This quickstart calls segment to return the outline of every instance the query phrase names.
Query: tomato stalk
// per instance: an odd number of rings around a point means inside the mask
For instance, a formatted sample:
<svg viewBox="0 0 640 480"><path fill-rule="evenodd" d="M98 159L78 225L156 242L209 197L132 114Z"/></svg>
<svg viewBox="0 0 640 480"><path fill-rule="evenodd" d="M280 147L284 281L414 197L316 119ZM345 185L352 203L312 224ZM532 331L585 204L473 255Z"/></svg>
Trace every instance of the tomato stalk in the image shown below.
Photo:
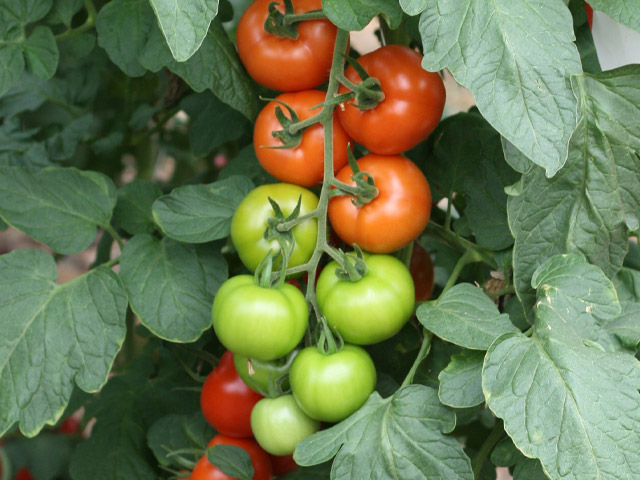
<svg viewBox="0 0 640 480"><path fill-rule="evenodd" d="M59 34L54 37L56 41L60 41L72 38L90 29L94 26L97 16L97 11L92 1L93 0L84 0L84 7L87 12L87 17L84 23L76 28L72 29L72 28L67 29L64 33Z"/></svg>
<svg viewBox="0 0 640 480"><path fill-rule="evenodd" d="M432 333L423 328L423 338L422 342L421 347L412 366L404 380L400 388L410 385L413 381L416 372L419 366L422 362L427 356L430 350L432 338Z"/></svg>
<svg viewBox="0 0 640 480"><path fill-rule="evenodd" d="M273 35L284 38L289 38L294 40L298 38L298 31L295 24L309 20L322 19L326 19L326 17L321 9L306 12L298 14L294 13L293 5L291 0L283 0L285 10L284 14L278 10L278 2L273 2L269 4L269 14L265 22L264 27L265 31Z"/></svg>
<svg viewBox="0 0 640 480"><path fill-rule="evenodd" d="M487 458L501 439L504 433L504 427L502 421L498 418L496 418L496 423L494 427L487 438L486 438L472 462L472 468L475 479L480 479L482 468Z"/></svg>
<svg viewBox="0 0 640 480"><path fill-rule="evenodd" d="M477 245L467 240L450 230L447 230L442 226L432 221L430 221L427 226L425 232L430 236L462 252L471 251L478 257L480 261L493 268L499 268L493 256L493 252Z"/></svg>

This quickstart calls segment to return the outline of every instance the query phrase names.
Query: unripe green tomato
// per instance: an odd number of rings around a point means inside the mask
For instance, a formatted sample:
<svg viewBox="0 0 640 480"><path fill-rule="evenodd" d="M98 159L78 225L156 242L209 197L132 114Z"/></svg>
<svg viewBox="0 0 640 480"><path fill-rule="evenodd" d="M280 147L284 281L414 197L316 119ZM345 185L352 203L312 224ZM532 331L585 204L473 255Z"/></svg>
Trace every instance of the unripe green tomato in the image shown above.
<svg viewBox="0 0 640 480"><path fill-rule="evenodd" d="M292 285L285 283L280 288L264 288L256 284L252 275L239 275L226 280L216 294L212 308L212 318L214 330L220 341L228 350L243 356L263 361L271 361L286 355L297 346L306 331L308 320L308 308L303 294Z"/></svg>
<svg viewBox="0 0 640 480"><path fill-rule="evenodd" d="M397 258L387 255L363 254L369 271L359 280L354 282L340 279L336 274L337 262L333 261L326 266L319 277L316 289L318 306L332 328L336 328L345 342L361 345L373 344L387 339L396 334L410 318L413 312L415 297L413 280L407 267Z"/></svg>
<svg viewBox="0 0 640 480"><path fill-rule="evenodd" d="M293 453L297 444L305 438L318 431L321 423L309 417L299 407L292 395L284 395L276 398L265 398L259 401L254 407L251 414L251 425L253 434L256 440L264 450L273 455L288 455Z"/></svg>
<svg viewBox="0 0 640 480"><path fill-rule="evenodd" d="M318 198L314 193L300 186L283 183L263 185L252 190L241 202L234 213L231 224L231 239L243 263L253 273L270 249L275 253L280 252L280 244L275 240L269 241L264 238L264 233L268 225L268 219L276 216L268 198L277 202L286 218L294 211L300 197L301 201L300 216L307 214L317 208ZM294 267L306 263L311 257L315 248L318 233L317 218L310 218L293 227L292 231L295 239L294 249L289 259L288 267Z"/></svg>
<svg viewBox="0 0 640 480"><path fill-rule="evenodd" d="M374 364L370 356L363 348L353 345L345 345L340 351L327 355L320 353L316 347L308 347L302 350L295 359L291 367L289 380L293 395L301 408L307 415L320 421L333 422L339 422L358 410L366 401L375 388L376 382L376 372Z"/></svg>
<svg viewBox="0 0 640 480"><path fill-rule="evenodd" d="M284 360L279 359L273 362L261 362L238 354L233 354L233 360L238 374L245 384L258 393L263 394L269 392L269 382L270 374L273 378L274 382L280 377L288 373L288 368ZM288 389L288 381L286 378L281 385L283 389ZM252 369L252 374L249 370L249 361L251 361Z"/></svg>

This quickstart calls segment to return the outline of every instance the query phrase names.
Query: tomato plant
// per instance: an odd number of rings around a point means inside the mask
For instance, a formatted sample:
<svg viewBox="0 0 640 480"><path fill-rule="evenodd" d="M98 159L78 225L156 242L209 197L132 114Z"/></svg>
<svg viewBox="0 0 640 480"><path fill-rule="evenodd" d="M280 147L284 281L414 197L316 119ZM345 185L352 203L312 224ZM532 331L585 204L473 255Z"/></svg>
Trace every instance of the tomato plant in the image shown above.
<svg viewBox="0 0 640 480"><path fill-rule="evenodd" d="M334 196L329 203L328 213L333 229L348 244L356 244L365 250L375 253L390 253L407 245L423 231L429 220L431 208L431 194L429 185L425 177L415 164L406 158L399 156L388 156L368 154L357 161L359 168L374 178L377 195L373 200L361 206L355 204L351 195ZM347 165L335 177L341 182L354 184L351 178L353 174L351 167Z"/></svg>
<svg viewBox="0 0 640 480"><path fill-rule="evenodd" d="M317 87L328 79L337 29L327 20L311 20L302 22L296 25L295 38L267 33L264 27L272 0L254 0L243 14L238 24L236 35L238 52L243 64L255 81L269 88L280 91L297 91ZM303 13L321 8L321 0L293 0L294 13ZM279 10L284 11L282 2L277 2Z"/></svg>
<svg viewBox="0 0 640 480"><path fill-rule="evenodd" d="M290 138L283 130L287 127L281 124L276 114L276 109L281 109L286 117L291 119L291 114L280 102L284 103L293 109L300 122L315 116L316 112L313 108L323 103L325 99L325 93L317 90L305 90L298 92L281 94L263 108L256 120L253 137L253 142L257 158L264 169L279 180L305 187L312 187L322 182L324 170L324 130L321 124L315 124L305 129L300 139ZM347 163L347 149L350 140L336 117L333 123L333 168L337 171ZM289 148L283 148L290 142L294 145ZM280 137L275 134L285 134Z"/></svg>
<svg viewBox="0 0 640 480"><path fill-rule="evenodd" d="M297 346L306 331L308 311L304 297L298 289L286 283L277 288L266 288L256 284L253 276L246 275L238 275L226 281L220 288L213 303L212 312L213 326L218 337L225 347L237 354L263 361L275 360L287 354Z"/></svg>
<svg viewBox="0 0 640 480"><path fill-rule="evenodd" d="M314 347L307 347L297 356L292 365L290 373L290 382L293 394L301 409L309 416L320 421L335 422L342 420L361 407L373 391L376 384L376 372L374 364L367 352L360 347L353 345L346 345L339 351L328 355L321 353Z"/></svg>
<svg viewBox="0 0 640 480"><path fill-rule="evenodd" d="M208 448L218 445L232 445L244 449L249 454L254 471L253 480L270 480L273 478L272 474L271 463L269 457L252 438L242 438L228 437L218 433L208 444ZM211 464L205 454L198 462L191 473L190 480L234 480L230 477L215 466Z"/></svg>
<svg viewBox="0 0 640 480"><path fill-rule="evenodd" d="M283 395L275 398L265 398L256 404L251 415L251 425L254 437L261 447L270 454L280 456L292 454L297 444L305 438L319 430L320 423L306 415L300 408L292 395Z"/></svg>
<svg viewBox="0 0 640 480"><path fill-rule="evenodd" d="M222 357L218 365L207 377L202 387L200 402L202 412L207 421L219 432L227 436L240 437L248 437L252 435L250 420L251 411L256 403L263 397L249 388L243 381L236 371L232 353L227 351Z"/></svg>
<svg viewBox="0 0 640 480"><path fill-rule="evenodd" d="M356 102L345 102L342 108L338 109L339 118L349 136L372 152L387 155L399 154L412 148L423 140L434 130L442 115L446 95L443 82L439 74L425 71L421 65L422 55L409 48L397 45L387 45L359 58L358 62L369 75L379 80L384 98L376 107L362 110ZM350 66L344 74L353 83L361 80L355 68ZM348 88L343 86L340 91L344 93Z"/></svg>
<svg viewBox="0 0 640 480"><path fill-rule="evenodd" d="M312 192L299 186L281 183L260 186L250 192L237 207L233 215L231 226L231 238L241 260L249 270L254 271L270 250L276 252L280 251L280 246L276 240L268 240L263 236L268 224L268 220L275 217L275 213L269 199L275 200L285 216L291 215L300 199L300 215L305 215L317 207L318 199ZM295 241L294 248L289 259L289 266L293 267L307 262L311 256L315 247L317 236L317 221L314 217L294 226L292 231Z"/></svg>
<svg viewBox="0 0 640 480"><path fill-rule="evenodd" d="M244 424L234 435L256 434L267 448L294 453L271 461L277 476L281 459L296 470L290 478L337 480L419 478L492 479L509 471L514 480L636 480L640 466L640 249L637 244L640 221L640 68L632 57L640 40L639 2L592 0L594 31L582 0L499 1L225 0L164 1L160 0L0 0L0 456L5 480L27 465L33 477L80 480L171 479L189 474L223 475L201 457L215 431ZM270 399L263 406L290 399L324 428L304 438L295 417L261 416L251 431L249 413L260 392ZM247 455L229 447L208 452L227 477L251 477ZM63 434L76 428L63 420L82 416L82 434ZM269 102L279 95L294 109ZM301 110L293 99L312 96ZM295 165L283 155L296 152Z"/></svg>
<svg viewBox="0 0 640 480"><path fill-rule="evenodd" d="M397 258L386 255L372 255L364 254L368 272L357 281L340 278L337 273L340 265L335 261L328 264L319 277L317 288L317 299L319 308L331 327L336 329L346 342L363 345L377 343L396 334L408 320L413 312L414 300L414 285L408 269Z"/></svg>

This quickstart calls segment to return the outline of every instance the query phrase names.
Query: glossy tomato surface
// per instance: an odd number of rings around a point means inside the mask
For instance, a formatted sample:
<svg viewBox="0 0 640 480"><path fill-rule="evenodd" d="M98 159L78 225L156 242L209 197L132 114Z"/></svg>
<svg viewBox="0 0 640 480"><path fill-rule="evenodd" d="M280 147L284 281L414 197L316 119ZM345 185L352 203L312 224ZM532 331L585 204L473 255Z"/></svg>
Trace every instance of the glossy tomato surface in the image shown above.
<svg viewBox="0 0 640 480"><path fill-rule="evenodd" d="M254 470L254 475L252 480L271 480L273 477L271 463L269 457L265 451L258 445L256 441L250 438L236 438L218 434L209 442L208 447L219 445L231 445L242 448L249 453ZM233 480L233 477L228 476L219 469L210 463L205 454L198 462L191 473L190 480Z"/></svg>
<svg viewBox="0 0 640 480"><path fill-rule="evenodd" d="M293 453L298 442L318 431L320 427L320 423L303 412L292 395L283 395L275 398L263 398L254 408L251 415L251 424L254 436L261 447L267 452L273 455L289 455Z"/></svg>
<svg viewBox="0 0 640 480"><path fill-rule="evenodd" d="M212 308L213 327L220 342L228 349L240 355L262 361L270 361L285 356L294 349L302 338L307 328L308 320L308 308L304 295L295 287L287 283L278 288L264 288L256 284L253 275L237 275L224 282L215 296Z"/></svg>
<svg viewBox="0 0 640 480"><path fill-rule="evenodd" d="M431 297L434 287L434 265L428 251L423 248L417 241L413 246L409 269L414 282L415 292L415 301L426 301Z"/></svg>
<svg viewBox="0 0 640 480"><path fill-rule="evenodd" d="M236 35L238 53L243 64L253 79L260 84L274 90L287 92L314 88L328 80L337 30L335 26L327 20L309 20L297 24L298 37L295 39L279 37L266 32L264 26L268 13L268 7L274 0L255 0L244 12L238 24ZM293 0L294 13L301 13L322 8L322 0ZM280 12L284 12L283 1L277 1Z"/></svg>
<svg viewBox="0 0 640 480"><path fill-rule="evenodd" d="M301 408L307 415L320 421L333 422L339 422L356 411L366 402L376 385L376 372L374 364L368 353L360 347L353 345L346 345L339 351L329 355L322 354L314 347L306 347L294 360L290 373L290 383L293 395Z"/></svg>
<svg viewBox="0 0 640 480"><path fill-rule="evenodd" d="M363 345L376 343L387 339L394 335L402 328L412 315L414 304L414 287L412 278L406 266L394 256L364 254L368 272L358 281L343 280L337 276L336 269L340 266L334 261L330 262L320 275L317 286L317 302L320 310L327 320L330 326L338 331L345 342Z"/></svg>
<svg viewBox="0 0 640 480"><path fill-rule="evenodd" d="M257 158L264 169L279 180L305 187L311 187L322 182L324 171L324 127L320 124L316 124L304 130L299 145L292 148L282 149L283 142L272 134L284 128L276 116L276 108L280 108L288 119L292 118L287 109L275 101L271 101L262 109L255 122L253 141ZM305 90L297 92L280 94L275 100L286 103L295 111L300 121L308 119L319 113L320 109L312 109L325 101L325 93L317 90ZM335 172L347 164L347 149L350 140L336 116L334 116L333 129L333 168Z"/></svg>
<svg viewBox="0 0 640 480"><path fill-rule="evenodd" d="M259 186L250 192L241 202L234 213L231 225L231 239L244 265L253 273L262 260L269 251L278 252L281 248L276 240L267 241L264 237L264 233L267 228L268 219L276 216L268 198L276 201L282 210L285 217L289 216L295 209L299 199L301 199L300 216L304 215L316 209L318 204L318 197L310 191L302 187L286 183L278 183ZM297 266L305 263L311 258L316 244L318 229L316 218L310 218L293 227L292 231L295 238L295 247L289 261L289 267Z"/></svg>
<svg viewBox="0 0 640 480"><path fill-rule="evenodd" d="M426 138L435 129L441 118L445 102L446 94L443 82L439 74L425 71L421 65L422 55L407 47L396 45L387 45L358 58L358 61L369 75L378 79L385 97L376 107L368 110L361 110L356 106L348 102L343 103L344 108L338 108L339 118L349 136L372 152L386 155L399 154L412 148ZM346 77L354 83L362 81L354 68L350 66L345 73ZM341 86L340 93L346 92L348 88Z"/></svg>
<svg viewBox="0 0 640 480"><path fill-rule="evenodd" d="M264 397L249 388L240 377L236 371L233 360L233 354L228 350L222 357L218 365L208 376L202 388L200 401L203 414L206 420L219 432L228 436L241 437L248 437L252 435L250 420L251 412L255 404Z"/></svg>
<svg viewBox="0 0 640 480"><path fill-rule="evenodd" d="M423 231L429 221L431 210L431 191L426 178L417 166L407 158L400 156L389 156L370 154L358 160L359 169L372 175L379 193L372 201L360 207L353 204L351 195L336 196L330 200L328 213L331 224L336 233L348 244L356 244L364 250L375 253L390 253L407 245ZM353 171L347 164L335 177L346 184L356 185L351 179Z"/></svg>

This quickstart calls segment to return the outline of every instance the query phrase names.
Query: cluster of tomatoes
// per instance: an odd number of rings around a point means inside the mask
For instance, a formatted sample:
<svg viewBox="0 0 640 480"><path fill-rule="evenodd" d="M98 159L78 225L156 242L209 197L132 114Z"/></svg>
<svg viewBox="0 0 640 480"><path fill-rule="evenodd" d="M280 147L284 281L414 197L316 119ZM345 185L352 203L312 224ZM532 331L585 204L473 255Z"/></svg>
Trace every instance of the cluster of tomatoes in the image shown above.
<svg viewBox="0 0 640 480"><path fill-rule="evenodd" d="M337 30L328 20L313 16L321 7L321 0L283 1L255 0L242 15L236 34L239 55L249 74L260 84L283 93L265 105L255 122L254 147L261 166L282 183L259 186L245 197L233 215L230 236L242 262L254 275L236 275L225 282L216 294L211 312L215 334L228 351L204 384L201 404L204 415L219 433L210 444L231 443L246 449L252 458L256 479L271 478L269 454L289 460L289 468L295 468L290 456L299 442L319 429L322 423L340 422L361 407L376 387L376 371L372 359L362 346L380 342L396 334L412 316L416 298L423 299L431 294L432 282L417 292L409 267L390 254L410 244L424 229L430 217L431 197L428 182L418 167L401 154L426 138L440 121L446 95L440 75L422 70L420 54L406 47L390 45L361 57L340 76L339 104L332 117L333 161L332 195L326 212L318 212L319 199L310 189L325 181L325 131L316 118L317 108L327 104L326 92L315 89L329 79ZM318 216L326 214L337 235L347 244L359 246L358 255L329 251L334 259L322 271L308 299L297 286L285 282L284 270L307 264L315 254L318 244ZM310 297L319 311L318 345L297 349L308 330ZM228 478L202 474L218 470L203 457L192 473L191 479ZM354 141L370 152L356 161L350 158ZM431 261L419 247L413 255L423 266ZM282 273L274 284L272 271L279 268ZM301 18L294 26L282 18Z"/></svg>

